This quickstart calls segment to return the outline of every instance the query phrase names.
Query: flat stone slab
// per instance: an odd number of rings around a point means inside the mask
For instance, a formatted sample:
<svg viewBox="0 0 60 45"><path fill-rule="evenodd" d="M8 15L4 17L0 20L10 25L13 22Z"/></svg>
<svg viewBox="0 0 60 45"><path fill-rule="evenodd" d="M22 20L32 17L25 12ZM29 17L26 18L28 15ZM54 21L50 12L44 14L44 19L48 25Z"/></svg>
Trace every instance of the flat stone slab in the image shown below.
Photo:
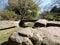
<svg viewBox="0 0 60 45"><path fill-rule="evenodd" d="M0 29L8 28L11 27L18 26L18 21L0 21Z"/></svg>

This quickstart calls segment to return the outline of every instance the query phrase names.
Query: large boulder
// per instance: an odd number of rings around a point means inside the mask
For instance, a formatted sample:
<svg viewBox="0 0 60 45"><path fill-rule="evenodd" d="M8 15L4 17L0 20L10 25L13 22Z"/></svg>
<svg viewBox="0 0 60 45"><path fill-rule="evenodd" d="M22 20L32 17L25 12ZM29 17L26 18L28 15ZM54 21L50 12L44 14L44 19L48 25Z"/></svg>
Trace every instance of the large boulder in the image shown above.
<svg viewBox="0 0 60 45"><path fill-rule="evenodd" d="M49 27L45 28L40 28L42 32L43 32L46 37L44 37L48 40L45 40L45 44L47 41L47 45L60 45L60 32L59 34L60 30L60 27Z"/></svg>
<svg viewBox="0 0 60 45"><path fill-rule="evenodd" d="M60 27L60 21L48 21L44 19L40 19L38 20L34 23L34 27L53 27L51 26L56 27Z"/></svg>
<svg viewBox="0 0 60 45"><path fill-rule="evenodd" d="M9 37L9 40L8 40L8 45L38 45L38 43L40 43L41 40L42 40L41 37L39 36L39 32L36 29L32 29L32 28L22 28L17 30L17 31L16 31ZM39 37L40 37L40 38ZM40 41L39 41L40 40Z"/></svg>
<svg viewBox="0 0 60 45"><path fill-rule="evenodd" d="M35 22L34 27L45 27L48 21L44 19L40 19Z"/></svg>
<svg viewBox="0 0 60 45"><path fill-rule="evenodd" d="M41 28L34 29L32 28L21 28L17 30L10 36L8 41L8 45L60 45L60 32L59 34L60 30L60 27L49 27L45 28L43 27Z"/></svg>

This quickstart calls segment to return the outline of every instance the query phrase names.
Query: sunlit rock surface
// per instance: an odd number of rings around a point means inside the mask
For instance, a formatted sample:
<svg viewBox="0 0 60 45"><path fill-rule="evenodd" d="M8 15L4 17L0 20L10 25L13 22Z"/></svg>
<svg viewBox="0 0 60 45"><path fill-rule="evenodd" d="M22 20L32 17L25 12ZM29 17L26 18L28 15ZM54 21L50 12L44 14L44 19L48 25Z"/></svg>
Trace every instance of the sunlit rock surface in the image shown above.
<svg viewBox="0 0 60 45"><path fill-rule="evenodd" d="M60 27L51 27L43 28L45 27L39 28L34 29L29 27L27 28L22 28L18 29L13 33L12 34L9 38L8 43L8 45L60 45Z"/></svg>
<svg viewBox="0 0 60 45"><path fill-rule="evenodd" d="M5 29L14 27L18 26L20 25L18 25L20 21L0 21L0 29Z"/></svg>

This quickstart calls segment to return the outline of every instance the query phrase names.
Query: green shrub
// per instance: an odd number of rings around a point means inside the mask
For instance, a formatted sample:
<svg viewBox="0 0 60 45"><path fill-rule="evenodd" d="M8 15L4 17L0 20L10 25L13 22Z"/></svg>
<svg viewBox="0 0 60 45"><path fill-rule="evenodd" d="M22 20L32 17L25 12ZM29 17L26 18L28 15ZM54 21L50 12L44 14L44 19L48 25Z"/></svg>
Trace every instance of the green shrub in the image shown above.
<svg viewBox="0 0 60 45"><path fill-rule="evenodd" d="M0 20L17 20L19 16L20 15L15 14L15 12L7 10L2 10L4 11L0 11Z"/></svg>

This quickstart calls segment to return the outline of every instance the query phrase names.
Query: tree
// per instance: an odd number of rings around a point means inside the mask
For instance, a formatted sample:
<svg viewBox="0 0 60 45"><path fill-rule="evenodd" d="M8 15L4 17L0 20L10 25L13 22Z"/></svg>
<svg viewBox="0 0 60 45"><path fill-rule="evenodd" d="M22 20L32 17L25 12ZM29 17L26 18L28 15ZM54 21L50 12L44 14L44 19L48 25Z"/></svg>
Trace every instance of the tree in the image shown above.
<svg viewBox="0 0 60 45"><path fill-rule="evenodd" d="M39 6L32 0L16 0L15 2L11 2L14 0L10 0L9 4L8 9L14 11L18 14L22 16L23 19L25 15L26 16L29 15L34 16L32 15L36 16L35 15L39 16L37 14L39 10L40 12Z"/></svg>
<svg viewBox="0 0 60 45"><path fill-rule="evenodd" d="M51 11L49 12L54 13L54 20L56 20L60 21L60 6L58 9L57 6L56 6L54 7L53 7Z"/></svg>

